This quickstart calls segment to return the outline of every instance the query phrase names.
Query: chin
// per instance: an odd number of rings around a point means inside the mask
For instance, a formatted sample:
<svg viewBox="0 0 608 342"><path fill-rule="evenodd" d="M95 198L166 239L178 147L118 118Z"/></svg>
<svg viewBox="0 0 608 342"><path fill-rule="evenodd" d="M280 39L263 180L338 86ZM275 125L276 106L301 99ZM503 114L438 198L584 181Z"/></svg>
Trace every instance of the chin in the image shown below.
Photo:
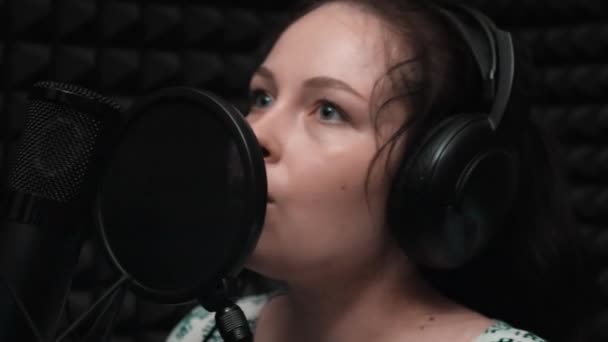
<svg viewBox="0 0 608 342"><path fill-rule="evenodd" d="M261 241L258 241L258 243L251 254L247 258L244 266L248 269L260 274L267 275L263 272L264 266L272 262L272 258L261 251Z"/></svg>
<svg viewBox="0 0 608 342"><path fill-rule="evenodd" d="M265 250L257 245L254 251L247 259L244 266L248 269L267 278L279 280L284 279L296 268L290 264L285 256L281 256L268 250Z"/></svg>
<svg viewBox="0 0 608 342"><path fill-rule="evenodd" d="M281 279L280 274L271 264L267 263L261 262L261 260L252 260L251 258L245 263L245 268L258 274L266 278L275 279Z"/></svg>

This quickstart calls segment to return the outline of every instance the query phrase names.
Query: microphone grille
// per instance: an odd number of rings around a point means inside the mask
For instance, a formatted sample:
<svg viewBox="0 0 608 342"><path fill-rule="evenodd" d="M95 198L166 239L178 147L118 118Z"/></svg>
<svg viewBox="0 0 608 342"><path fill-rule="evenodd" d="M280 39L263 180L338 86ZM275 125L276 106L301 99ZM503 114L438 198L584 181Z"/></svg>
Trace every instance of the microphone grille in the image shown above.
<svg viewBox="0 0 608 342"><path fill-rule="evenodd" d="M119 105L111 99L89 89L76 85L72 84L53 81L42 81L34 84L33 87L36 88L53 89L62 91L67 93L71 93L76 95L96 102L100 104L110 108L116 111L121 111L120 105Z"/></svg>
<svg viewBox="0 0 608 342"><path fill-rule="evenodd" d="M101 108L109 114L119 110L119 106L108 99L87 89L76 86L54 82L38 82L33 88L44 88L41 96L31 99L27 112L23 134L17 150L15 164L9 166L8 185L15 190L28 193L59 202L67 202L73 199L80 193L91 166L92 160L98 148L99 137L107 124L104 115L93 115L87 111L91 108ZM58 101L62 96L67 96L78 101Z"/></svg>

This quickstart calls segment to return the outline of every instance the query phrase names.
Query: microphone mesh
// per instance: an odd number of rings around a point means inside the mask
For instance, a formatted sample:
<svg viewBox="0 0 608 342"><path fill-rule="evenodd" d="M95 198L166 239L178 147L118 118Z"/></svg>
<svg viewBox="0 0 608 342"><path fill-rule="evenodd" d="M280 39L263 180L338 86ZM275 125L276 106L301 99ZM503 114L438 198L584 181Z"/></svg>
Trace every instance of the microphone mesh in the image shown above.
<svg viewBox="0 0 608 342"><path fill-rule="evenodd" d="M36 88L43 88L61 90L62 92L71 93L90 100L97 103L101 104L114 110L115 111L120 111L121 109L119 105L110 99L98 93L83 87L76 85L72 84L53 81L42 81L34 84L33 87Z"/></svg>
<svg viewBox="0 0 608 342"><path fill-rule="evenodd" d="M18 148L14 165L9 165L8 186L15 190L37 195L41 197L60 202L67 202L75 198L80 192L89 169L96 147L96 143L103 128L103 122L93 116L59 103L36 99L31 101L28 107L22 139ZM51 86L58 87L53 82Z"/></svg>

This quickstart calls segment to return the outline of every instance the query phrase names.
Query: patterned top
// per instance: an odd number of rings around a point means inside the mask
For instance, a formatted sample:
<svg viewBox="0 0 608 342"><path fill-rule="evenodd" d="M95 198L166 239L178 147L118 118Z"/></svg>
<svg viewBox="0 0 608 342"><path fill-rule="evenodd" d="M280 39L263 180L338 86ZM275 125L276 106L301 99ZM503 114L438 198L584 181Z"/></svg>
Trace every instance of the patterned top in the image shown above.
<svg viewBox="0 0 608 342"><path fill-rule="evenodd" d="M172 331L168 337L167 342L224 342L215 326L215 315L207 311L200 306L196 306L188 315L182 319ZM545 340L529 332L512 327L504 321L498 321L471 342L546 342ZM253 332L254 331L258 316L263 306L269 299L269 295L259 295L246 297L238 301L237 303L244 313Z"/></svg>

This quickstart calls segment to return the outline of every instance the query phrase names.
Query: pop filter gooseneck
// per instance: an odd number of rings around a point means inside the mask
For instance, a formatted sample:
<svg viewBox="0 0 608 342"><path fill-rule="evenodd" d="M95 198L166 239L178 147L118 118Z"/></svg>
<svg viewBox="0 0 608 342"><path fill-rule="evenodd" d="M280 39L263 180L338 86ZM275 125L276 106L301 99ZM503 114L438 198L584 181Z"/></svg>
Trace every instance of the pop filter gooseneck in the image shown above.
<svg viewBox="0 0 608 342"><path fill-rule="evenodd" d="M102 241L112 263L122 275L128 277L134 293L162 303L174 304L197 300L209 311L215 311L219 329L225 340L249 341L252 337L241 311L223 296L222 285L241 271L246 258L254 248L264 221L267 191L265 168L261 149L250 127L236 108L215 95L191 88L175 87L158 91L141 100L127 113L128 123L121 133L98 190L94 213Z"/></svg>

